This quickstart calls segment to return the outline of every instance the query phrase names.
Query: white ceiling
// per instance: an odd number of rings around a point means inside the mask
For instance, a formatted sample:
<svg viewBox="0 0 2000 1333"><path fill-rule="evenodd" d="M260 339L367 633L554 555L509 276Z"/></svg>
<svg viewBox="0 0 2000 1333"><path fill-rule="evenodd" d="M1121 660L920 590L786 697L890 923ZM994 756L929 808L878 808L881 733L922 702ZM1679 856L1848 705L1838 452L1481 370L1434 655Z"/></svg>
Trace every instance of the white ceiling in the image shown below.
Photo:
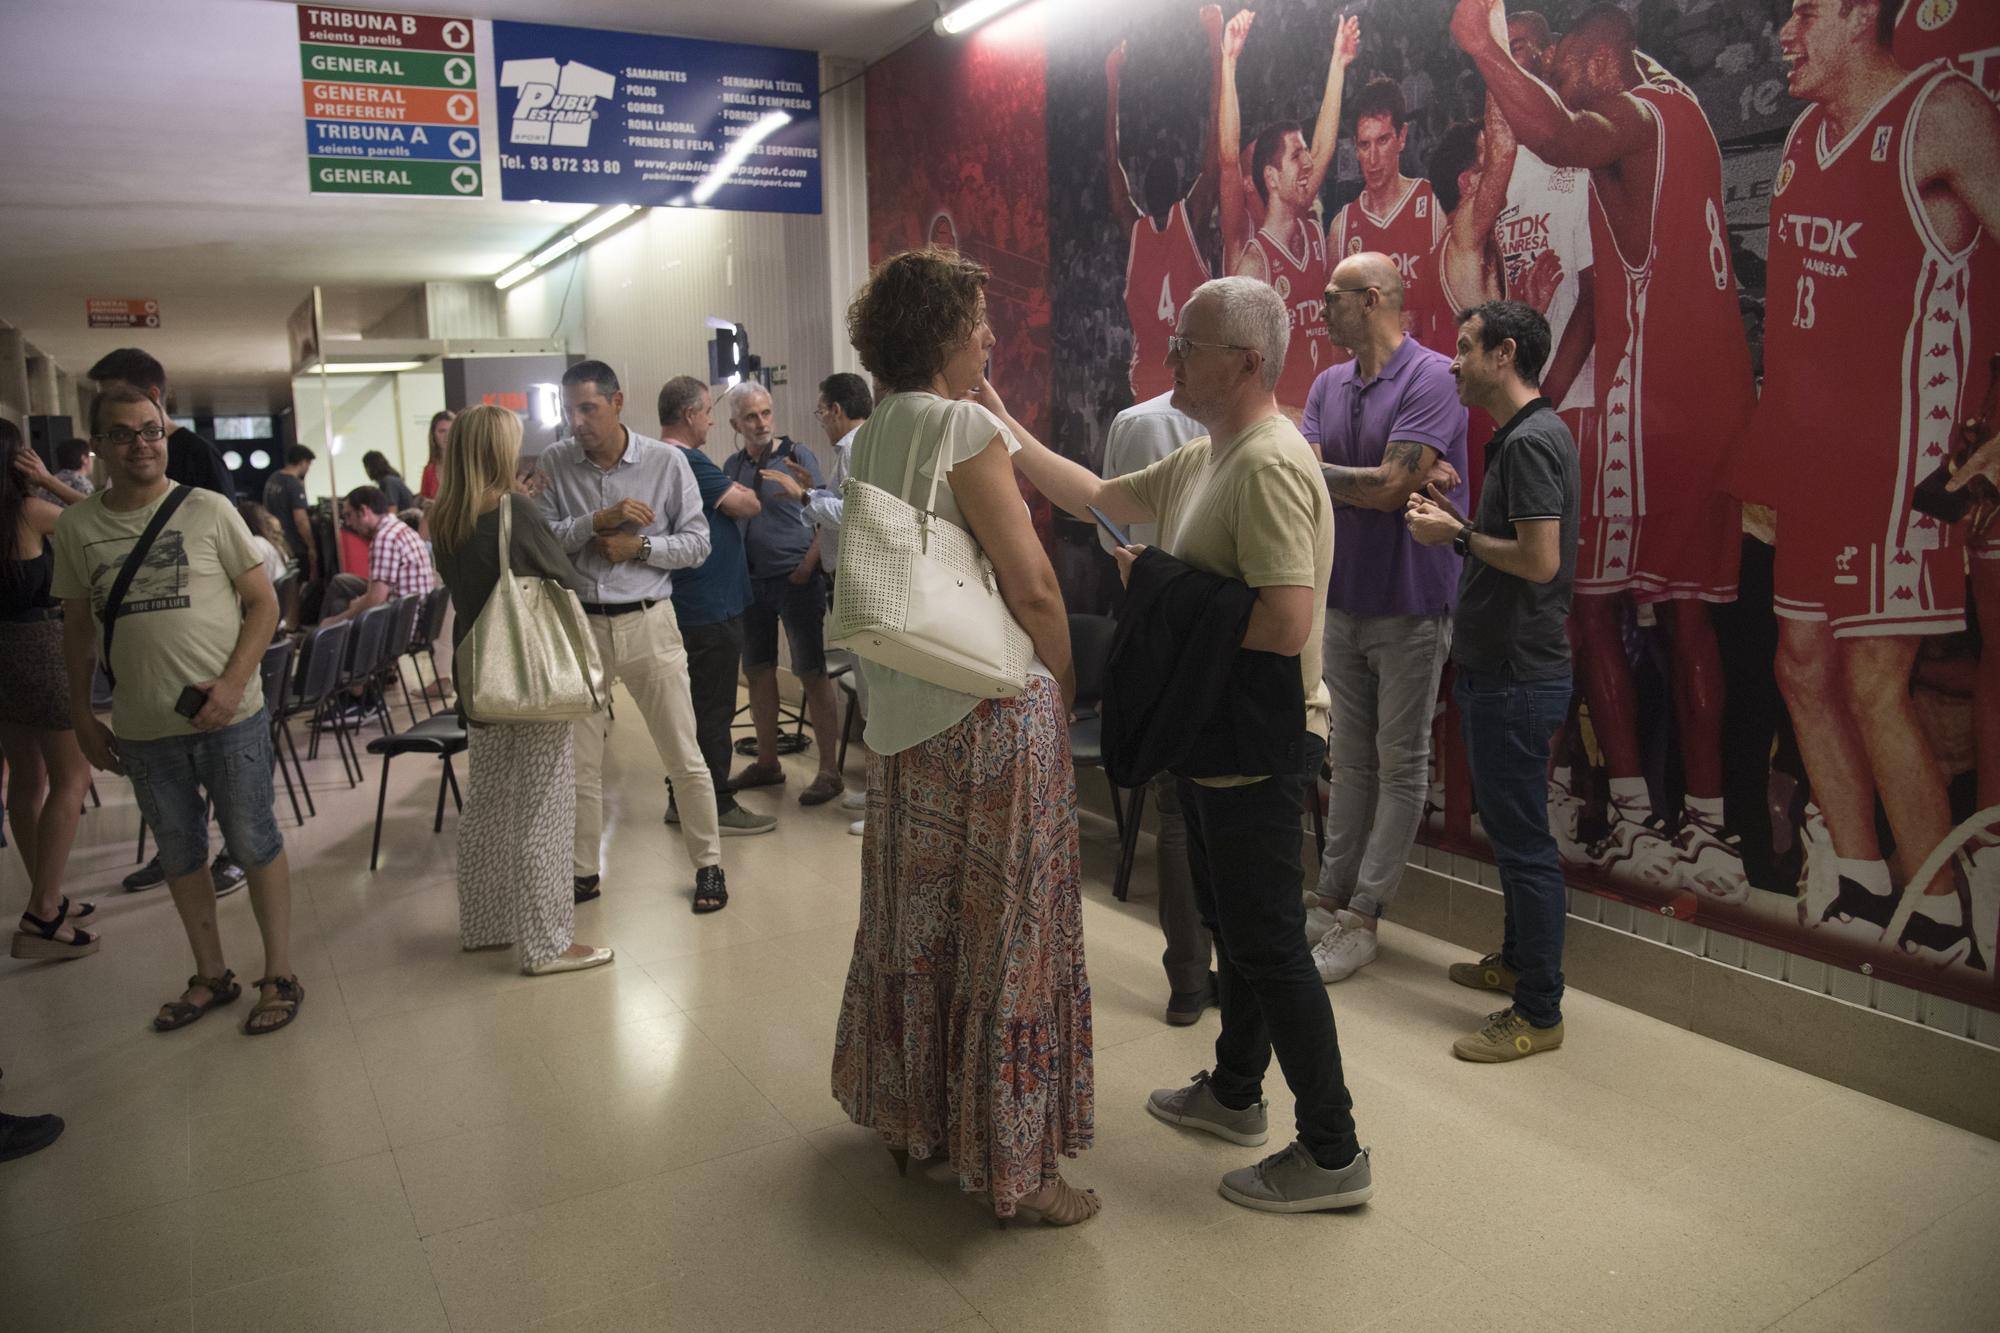
<svg viewBox="0 0 2000 1333"><path fill-rule="evenodd" d="M307 192L294 5L273 0L0 0L0 316L79 376L105 351L136 341L166 364L182 410L256 411L288 401L285 319L314 285L375 288L385 309L413 282L489 277L585 210L581 206L313 195ZM865 59L881 55L929 22L932 0L575 0L558 6L521 0L422 0L412 10L782 45ZM87 330L83 310L87 297L148 297L160 300L162 328L148 332ZM365 314L371 293L358 292L349 304ZM388 0L365 0L361 7L392 8Z"/></svg>

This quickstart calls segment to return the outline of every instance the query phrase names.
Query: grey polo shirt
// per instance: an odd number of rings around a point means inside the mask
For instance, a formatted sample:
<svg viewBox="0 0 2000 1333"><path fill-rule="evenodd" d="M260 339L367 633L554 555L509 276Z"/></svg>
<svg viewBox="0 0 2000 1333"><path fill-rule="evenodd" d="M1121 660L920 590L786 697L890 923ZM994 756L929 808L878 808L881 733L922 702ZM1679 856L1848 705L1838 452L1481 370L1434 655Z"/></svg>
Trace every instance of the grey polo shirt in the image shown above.
<svg viewBox="0 0 2000 1333"><path fill-rule="evenodd" d="M729 479L757 493L762 512L743 522L742 528L749 571L754 580L790 575L800 564L813 541L814 529L805 513L803 501L792 500L778 484L764 480L759 474L763 469L779 470L785 457L795 459L812 476L812 490L824 487L824 478L814 453L788 437L779 437L758 461L739 448L722 466Z"/></svg>
<svg viewBox="0 0 2000 1333"><path fill-rule="evenodd" d="M1545 397L1527 404L1492 437L1485 450L1485 470L1479 505L1470 525L1477 533L1511 540L1516 522L1553 519L1559 522L1560 565L1555 579L1542 585L1492 568L1473 557L1465 558L1460 577L1451 656L1461 666L1530 682L1569 675L1570 657L1566 626L1571 607L1579 524L1579 466L1576 441Z"/></svg>
<svg viewBox="0 0 2000 1333"><path fill-rule="evenodd" d="M699 566L710 552L711 539L694 473L679 448L628 430L626 450L608 469L597 468L573 439L560 440L541 453L537 465L544 482L537 504L557 541L590 588L583 600L602 604L668 599L672 591L671 570ZM595 513L629 497L652 507L655 517L650 525L627 524L621 530L653 539L649 561L609 562L590 547Z"/></svg>

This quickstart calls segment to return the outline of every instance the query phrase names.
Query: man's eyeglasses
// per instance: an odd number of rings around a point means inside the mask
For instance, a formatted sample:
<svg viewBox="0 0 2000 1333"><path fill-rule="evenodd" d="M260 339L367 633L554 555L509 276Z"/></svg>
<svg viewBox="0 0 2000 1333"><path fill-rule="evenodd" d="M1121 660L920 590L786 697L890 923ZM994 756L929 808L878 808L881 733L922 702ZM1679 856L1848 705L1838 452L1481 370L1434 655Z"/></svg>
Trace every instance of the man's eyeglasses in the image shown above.
<svg viewBox="0 0 2000 1333"><path fill-rule="evenodd" d="M1348 288L1328 287L1324 293L1324 304L1329 308L1333 306L1337 297L1352 294L1364 294L1378 290L1374 287Z"/></svg>
<svg viewBox="0 0 2000 1333"><path fill-rule="evenodd" d="M1228 350L1258 350L1246 345L1198 342L1177 334L1168 336L1167 343L1169 354L1184 358L1191 348L1206 348Z"/></svg>
<svg viewBox="0 0 2000 1333"><path fill-rule="evenodd" d="M166 434L165 428L157 423L150 423L136 429L128 427L115 427L107 431L94 434L93 440L100 443L106 443L119 448L129 447L139 439L152 443L160 441Z"/></svg>

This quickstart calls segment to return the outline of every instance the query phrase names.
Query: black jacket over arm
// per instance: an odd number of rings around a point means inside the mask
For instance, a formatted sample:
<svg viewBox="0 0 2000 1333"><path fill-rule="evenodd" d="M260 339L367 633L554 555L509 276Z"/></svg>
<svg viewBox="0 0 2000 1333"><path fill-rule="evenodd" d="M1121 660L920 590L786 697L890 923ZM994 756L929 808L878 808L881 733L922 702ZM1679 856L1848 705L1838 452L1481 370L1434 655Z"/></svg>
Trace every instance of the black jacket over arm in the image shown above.
<svg viewBox="0 0 2000 1333"><path fill-rule="evenodd" d="M1202 572L1155 547L1148 547L1135 562L1108 663L1103 710L1103 745L1107 774L1117 785L1136 788L1164 769L1188 778L1291 773L1302 763L1305 707L1298 657L1241 649L1257 591L1241 581Z"/></svg>

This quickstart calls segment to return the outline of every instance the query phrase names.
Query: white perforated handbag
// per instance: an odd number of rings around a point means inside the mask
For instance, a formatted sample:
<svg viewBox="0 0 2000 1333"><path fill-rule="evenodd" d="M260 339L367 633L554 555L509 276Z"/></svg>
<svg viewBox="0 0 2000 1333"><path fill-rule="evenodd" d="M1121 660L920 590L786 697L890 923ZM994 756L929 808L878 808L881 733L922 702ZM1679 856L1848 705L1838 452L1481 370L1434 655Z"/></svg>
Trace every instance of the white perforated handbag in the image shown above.
<svg viewBox="0 0 2000 1333"><path fill-rule="evenodd" d="M949 401L933 403L917 433L919 441L934 417L938 423L932 482L922 509L851 475L844 484L841 541L829 643L878 664L962 693L988 698L1014 697L1024 690L1033 653L1031 640L1003 601L991 564L968 532L934 513L938 485L945 471L942 456ZM901 490L907 495L923 448L912 447Z"/></svg>

